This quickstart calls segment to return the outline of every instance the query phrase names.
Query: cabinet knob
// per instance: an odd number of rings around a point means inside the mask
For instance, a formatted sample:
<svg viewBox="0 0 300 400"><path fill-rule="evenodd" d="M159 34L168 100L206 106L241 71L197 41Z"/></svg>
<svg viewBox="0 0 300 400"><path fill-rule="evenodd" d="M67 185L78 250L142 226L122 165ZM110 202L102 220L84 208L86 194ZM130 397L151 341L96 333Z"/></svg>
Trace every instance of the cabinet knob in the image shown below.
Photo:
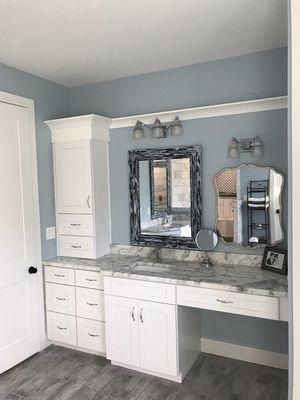
<svg viewBox="0 0 300 400"><path fill-rule="evenodd" d="M28 269L29 274L36 274L38 270L38 269L32 266L31 265Z"/></svg>

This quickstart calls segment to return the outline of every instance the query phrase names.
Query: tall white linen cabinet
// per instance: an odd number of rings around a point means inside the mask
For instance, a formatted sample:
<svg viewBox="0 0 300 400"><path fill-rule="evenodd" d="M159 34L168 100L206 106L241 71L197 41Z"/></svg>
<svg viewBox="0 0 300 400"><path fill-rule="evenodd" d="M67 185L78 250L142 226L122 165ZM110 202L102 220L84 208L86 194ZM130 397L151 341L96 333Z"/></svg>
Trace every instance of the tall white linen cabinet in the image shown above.
<svg viewBox="0 0 300 400"><path fill-rule="evenodd" d="M51 139L53 144L54 176L56 211L57 253L60 256L95 259L109 253L110 245L110 214L108 152L110 119L95 115L82 116L45 121L51 130Z"/></svg>

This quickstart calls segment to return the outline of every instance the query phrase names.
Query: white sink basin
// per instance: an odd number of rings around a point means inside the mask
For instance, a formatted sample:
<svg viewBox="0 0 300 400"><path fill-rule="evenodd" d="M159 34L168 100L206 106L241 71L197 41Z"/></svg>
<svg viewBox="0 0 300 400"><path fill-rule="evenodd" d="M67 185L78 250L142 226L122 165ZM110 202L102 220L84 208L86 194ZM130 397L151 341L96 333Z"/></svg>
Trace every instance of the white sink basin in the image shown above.
<svg viewBox="0 0 300 400"><path fill-rule="evenodd" d="M145 262L139 261L141 262L137 262L131 266L123 268L126 270L134 272L153 272L155 273L164 272L169 270L173 267L167 264L154 263L150 262Z"/></svg>

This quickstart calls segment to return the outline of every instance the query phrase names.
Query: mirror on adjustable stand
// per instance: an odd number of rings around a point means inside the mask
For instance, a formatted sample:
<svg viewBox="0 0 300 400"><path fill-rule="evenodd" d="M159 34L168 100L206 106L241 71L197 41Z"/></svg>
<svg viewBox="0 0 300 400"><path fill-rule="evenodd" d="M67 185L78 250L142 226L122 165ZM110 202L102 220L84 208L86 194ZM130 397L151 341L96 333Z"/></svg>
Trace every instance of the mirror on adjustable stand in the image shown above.
<svg viewBox="0 0 300 400"><path fill-rule="evenodd" d="M209 268L215 265L213 263L210 259L207 253L207 251L211 251L215 249L218 243L219 239L217 233L210 229L201 229L197 234L195 240L197 246L200 250L205 252L205 256L202 262L201 263L201 267L208 268Z"/></svg>

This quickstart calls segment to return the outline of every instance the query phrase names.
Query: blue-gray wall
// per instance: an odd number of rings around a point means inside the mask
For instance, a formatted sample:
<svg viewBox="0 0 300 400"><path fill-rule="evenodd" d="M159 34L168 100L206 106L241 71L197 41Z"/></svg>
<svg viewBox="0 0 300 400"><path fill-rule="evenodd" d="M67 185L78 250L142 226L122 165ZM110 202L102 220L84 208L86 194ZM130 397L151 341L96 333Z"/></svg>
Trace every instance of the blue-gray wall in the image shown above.
<svg viewBox="0 0 300 400"><path fill-rule="evenodd" d="M52 159L50 133L42 120L68 116L95 113L113 117L213 104L284 95L287 93L287 50L284 48L167 71L133 77L92 85L69 89L15 69L0 64L0 90L35 99L38 164L43 260L56 256L55 240L45 241L45 227L55 225ZM214 213L215 197L212 182L213 175L224 166L236 165L240 162L259 162L265 165L269 164L286 173L287 165L286 110L188 121L184 121L184 136L176 138L159 140L132 141L130 129L119 129L111 131L110 157L113 242L118 243L129 243L128 206L127 150L137 148L194 144L199 143L203 145L203 189L204 225L214 226ZM215 339L280 352L287 352L287 324L277 322L210 312L202 313L203 336ZM265 146L265 157L256 160L246 155L242 156L240 160L228 160L227 155L228 140L233 136L242 137L251 137L257 134L261 136ZM220 245L219 249L230 251L238 251L237 247Z"/></svg>
<svg viewBox="0 0 300 400"><path fill-rule="evenodd" d="M37 135L37 148L38 170L39 191L41 226L42 250L43 259L48 259L56 256L56 245L55 240L46 241L45 234L45 228L48 226L55 226L54 195L53 176L52 149L50 139L50 131L42 121L49 119L69 116L69 89L65 87L50 82L46 80L7 66L0 63L0 91L11 93L35 100L36 133Z"/></svg>
<svg viewBox="0 0 300 400"><path fill-rule="evenodd" d="M132 138L132 128L124 128L111 130L110 141L110 176L111 198L112 240L113 244L130 244L129 215L128 167L127 163L128 150L143 148L178 146L201 144L203 157L202 166L202 186L203 220L204 226L214 228L216 213L216 199L213 180L216 173L227 166L235 166L241 163L256 163L260 165L271 165L286 175L287 171L287 115L286 109L273 111L185 121L183 123L184 135L162 139L154 139L147 135L147 139L137 141ZM242 154L240 159L228 159L227 154L228 143L233 135L242 138L255 136L256 134L260 135L264 145L264 156L260 158L254 158L248 154ZM223 251L262 254L263 248L252 250L242 249L238 246L226 245L220 242L217 249ZM287 191L285 187L283 202L283 220L287 221Z"/></svg>
<svg viewBox="0 0 300 400"><path fill-rule="evenodd" d="M72 115L77 115L91 113L114 117L200 106L252 99L256 97L261 98L278 96L287 94L287 48L281 48L273 50L199 64L193 66L109 81L102 83L73 88L71 89L70 110Z"/></svg>
<svg viewBox="0 0 300 400"><path fill-rule="evenodd" d="M274 50L196 65L189 67L105 82L71 89L70 107L71 115L94 113L114 117L237 101L259 98L287 95L287 48ZM215 210L215 197L212 181L214 174L225 166L232 166L242 162L256 162L262 165L271 165L283 172L287 173L287 110L266 112L187 121L183 123L185 134L181 137L158 140L148 138L142 141L133 141L130 128L111 130L110 163L112 222L112 233L113 243L129 244L127 151L131 149L194 144L203 144L203 190L204 224L208 226L214 226ZM212 312L202 312L202 336L218 340L278 352L287 353L288 341L287 323ZM263 158L255 159L245 154L238 160L228 160L227 155L227 147L230 137L235 136L241 138L252 137L256 134L260 135L265 146L265 154ZM238 247L219 245L218 250L239 251ZM284 201L284 221L287 214L287 191L285 188Z"/></svg>

